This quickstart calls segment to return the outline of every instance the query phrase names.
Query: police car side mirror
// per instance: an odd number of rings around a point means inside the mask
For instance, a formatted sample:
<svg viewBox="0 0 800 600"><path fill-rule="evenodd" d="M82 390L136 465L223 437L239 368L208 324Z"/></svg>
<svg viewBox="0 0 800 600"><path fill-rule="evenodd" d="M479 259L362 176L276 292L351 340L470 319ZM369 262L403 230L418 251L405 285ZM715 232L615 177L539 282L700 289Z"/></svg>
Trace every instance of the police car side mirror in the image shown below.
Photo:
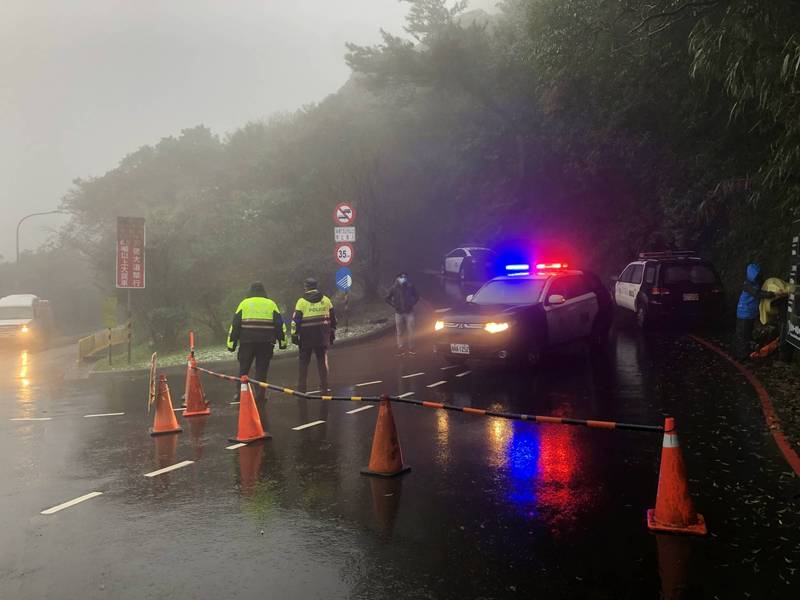
<svg viewBox="0 0 800 600"><path fill-rule="evenodd" d="M470 294L466 296L466 302L469 303L473 301L474 295L472 294Z"/></svg>
<svg viewBox="0 0 800 600"><path fill-rule="evenodd" d="M548 305L560 305L566 303L566 298L562 295L558 294L554 294L548 297Z"/></svg>

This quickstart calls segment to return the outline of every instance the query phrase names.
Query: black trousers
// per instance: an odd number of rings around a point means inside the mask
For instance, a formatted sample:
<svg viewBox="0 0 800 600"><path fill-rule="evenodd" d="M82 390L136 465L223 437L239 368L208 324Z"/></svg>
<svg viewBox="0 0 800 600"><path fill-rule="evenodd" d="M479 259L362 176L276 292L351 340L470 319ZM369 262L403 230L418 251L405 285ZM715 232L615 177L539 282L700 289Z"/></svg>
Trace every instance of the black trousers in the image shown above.
<svg viewBox="0 0 800 600"><path fill-rule="evenodd" d="M755 319L742 319L738 318L736 323L735 346L735 354L737 359L741 361L749 357L751 350L751 344L755 323Z"/></svg>
<svg viewBox="0 0 800 600"><path fill-rule="evenodd" d="M307 376L312 354L316 356L316 359L320 383L320 389L324 391L328 389L328 376L329 372L327 356L327 352L328 348L324 346L310 347L301 347L299 351L299 362L298 383L297 388L299 392L307 392Z"/></svg>
<svg viewBox="0 0 800 600"><path fill-rule="evenodd" d="M268 371L274 350L274 343L243 343L239 345L237 357L239 362L239 376L248 375L255 360L255 379L263 382L267 380ZM256 399L263 399L265 396L265 390L259 386L254 389ZM241 385L237 381L237 395Z"/></svg>

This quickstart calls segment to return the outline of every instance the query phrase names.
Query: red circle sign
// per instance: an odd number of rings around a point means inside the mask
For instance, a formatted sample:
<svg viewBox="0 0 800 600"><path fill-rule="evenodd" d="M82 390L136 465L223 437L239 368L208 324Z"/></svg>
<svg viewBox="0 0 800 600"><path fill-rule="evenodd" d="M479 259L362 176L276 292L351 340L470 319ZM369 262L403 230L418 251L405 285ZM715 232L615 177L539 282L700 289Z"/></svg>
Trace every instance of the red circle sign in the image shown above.
<svg viewBox="0 0 800 600"><path fill-rule="evenodd" d="M354 257L354 253L352 244L348 243L338 243L335 248L335 258L337 262L341 265L346 266L351 264Z"/></svg>
<svg viewBox="0 0 800 600"><path fill-rule="evenodd" d="M350 225L354 222L356 214L352 205L347 203L342 203L337 206L334 215L334 219L335 223L341 226L345 226Z"/></svg>

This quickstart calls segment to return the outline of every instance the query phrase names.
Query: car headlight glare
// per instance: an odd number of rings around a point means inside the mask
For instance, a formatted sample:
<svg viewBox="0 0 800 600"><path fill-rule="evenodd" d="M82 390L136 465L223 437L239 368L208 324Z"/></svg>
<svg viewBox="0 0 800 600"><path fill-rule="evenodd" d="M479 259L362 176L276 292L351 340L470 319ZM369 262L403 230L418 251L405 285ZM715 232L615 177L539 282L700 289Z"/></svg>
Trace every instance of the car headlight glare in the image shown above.
<svg viewBox="0 0 800 600"><path fill-rule="evenodd" d="M22 334L25 334L29 332L29 329L27 325L23 325L20 330Z"/></svg>
<svg viewBox="0 0 800 600"><path fill-rule="evenodd" d="M434 327L435 331L439 331L443 329L444 327L444 321L438 320L435 323Z"/></svg>
<svg viewBox="0 0 800 600"><path fill-rule="evenodd" d="M505 331L509 328L509 323L505 322L498 322L500 323L493 322L489 322L484 326L484 330L491 334L498 333Z"/></svg>

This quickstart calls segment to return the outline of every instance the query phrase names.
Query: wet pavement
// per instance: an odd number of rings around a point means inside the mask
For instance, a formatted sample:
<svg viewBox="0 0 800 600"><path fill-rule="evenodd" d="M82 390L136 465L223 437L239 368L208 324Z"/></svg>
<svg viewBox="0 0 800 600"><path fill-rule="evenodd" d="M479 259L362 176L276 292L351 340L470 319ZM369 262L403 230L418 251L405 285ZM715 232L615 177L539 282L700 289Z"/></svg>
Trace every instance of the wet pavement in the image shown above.
<svg viewBox="0 0 800 600"><path fill-rule="evenodd" d="M706 539L651 535L645 527L644 512L654 504L661 439L655 434L524 423L399 405L393 409L410 474L389 481L360 475L368 459L377 408L348 413L362 404L299 400L272 394L261 416L274 438L266 442L228 451L228 439L236 430L237 406L231 404L232 384L203 376L212 416L182 419L183 434L152 438L147 434L146 381L141 375L72 380L63 376L72 351L27 352L6 350L0 357L0 528L0 598L464 598L794 598L800 596L800 483L775 447L752 389L735 370L684 336L661 333L643 336L622 318L604 355L593 356L581 345L559 351L534 372L448 369L424 348L416 358L395 359L390 337L332 350L334 391L344 394L412 393L418 398L499 410L658 424L667 412L676 416L696 504L712 532ZM419 286L435 308L465 292L454 282L442 288L436 278L419 275ZM296 375L294 359L274 361L269 380L292 386ZM39 512L92 492L102 494L48 516ZM185 460L193 463L151 478L144 475ZM184 378L171 376L172 398L180 398ZM315 421L325 423L296 431L292 428Z"/></svg>

